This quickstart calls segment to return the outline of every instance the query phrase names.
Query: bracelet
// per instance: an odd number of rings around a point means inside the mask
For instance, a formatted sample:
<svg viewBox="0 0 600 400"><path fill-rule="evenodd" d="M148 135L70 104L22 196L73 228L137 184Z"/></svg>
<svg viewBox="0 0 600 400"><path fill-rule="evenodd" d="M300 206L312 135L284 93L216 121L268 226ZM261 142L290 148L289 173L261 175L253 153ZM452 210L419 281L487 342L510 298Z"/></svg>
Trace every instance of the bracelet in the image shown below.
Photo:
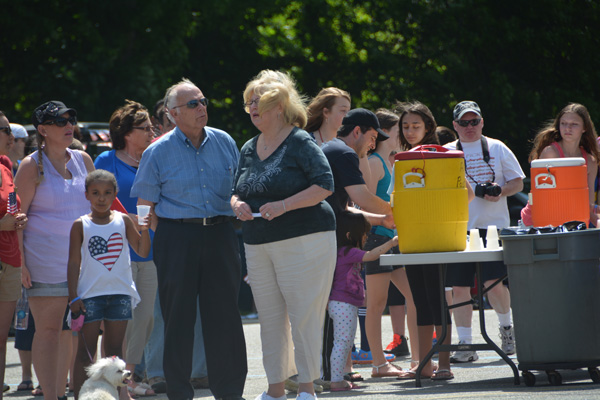
<svg viewBox="0 0 600 400"><path fill-rule="evenodd" d="M285 202L283 199L282 201L284 212L285 214L287 212L285 204Z"/></svg>
<svg viewBox="0 0 600 400"><path fill-rule="evenodd" d="M77 297L72 300L72 301L68 304L73 305L73 303L81 299L78 295Z"/></svg>

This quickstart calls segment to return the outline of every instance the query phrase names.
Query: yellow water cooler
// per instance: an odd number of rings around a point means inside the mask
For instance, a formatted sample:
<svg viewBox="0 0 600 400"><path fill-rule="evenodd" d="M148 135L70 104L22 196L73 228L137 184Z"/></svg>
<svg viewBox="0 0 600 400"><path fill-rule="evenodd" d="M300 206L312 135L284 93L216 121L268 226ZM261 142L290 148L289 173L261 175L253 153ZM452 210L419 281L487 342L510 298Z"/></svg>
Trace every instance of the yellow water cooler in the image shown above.
<svg viewBox="0 0 600 400"><path fill-rule="evenodd" d="M391 203L398 236L400 253L413 253L459 251L465 250L468 218L468 196L466 185L464 154L460 151L452 151L436 145L424 145L395 155L394 172L394 189L391 199Z"/></svg>

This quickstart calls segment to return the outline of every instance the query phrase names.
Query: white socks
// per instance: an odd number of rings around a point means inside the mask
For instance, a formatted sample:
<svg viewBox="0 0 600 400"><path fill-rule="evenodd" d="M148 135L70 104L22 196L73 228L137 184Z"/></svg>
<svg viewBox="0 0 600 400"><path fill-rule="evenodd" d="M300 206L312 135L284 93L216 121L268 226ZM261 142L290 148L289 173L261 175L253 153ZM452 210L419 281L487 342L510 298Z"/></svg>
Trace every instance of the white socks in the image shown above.
<svg viewBox="0 0 600 400"><path fill-rule="evenodd" d="M510 311L508 313L504 314L497 312L496 313L498 317L499 323L501 327L507 327L512 326L511 314Z"/></svg>
<svg viewBox="0 0 600 400"><path fill-rule="evenodd" d="M470 327L460 327L458 326L456 327L459 340L459 342L463 342L467 344L471 344L472 342L472 328Z"/></svg>

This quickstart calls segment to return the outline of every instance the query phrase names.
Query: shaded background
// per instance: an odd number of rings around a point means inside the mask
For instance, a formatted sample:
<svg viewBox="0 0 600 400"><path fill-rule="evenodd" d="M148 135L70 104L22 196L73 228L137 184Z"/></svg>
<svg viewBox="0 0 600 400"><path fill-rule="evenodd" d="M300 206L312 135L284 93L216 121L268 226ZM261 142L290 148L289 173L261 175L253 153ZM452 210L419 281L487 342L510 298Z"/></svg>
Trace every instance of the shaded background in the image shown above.
<svg viewBox="0 0 600 400"><path fill-rule="evenodd" d="M486 123L484 133L502 140L514 151L528 174L527 157L534 132L570 101L586 104L594 120L600 116L600 75L597 71L600 64L600 5L596 0L535 0L517 1L453 0L372 1L324 0L251 2L246 0L192 1L130 0L114 1L60 0L1 2L4 17L0 26L0 107L12 122L30 123L32 110L41 103L56 98L77 109L81 121L108 121L113 111L128 99L139 101L151 109L167 87L186 76L196 83L210 100L209 124L227 130L240 145L257 133L242 108L242 92L247 82L263 68L291 71L303 93L312 97L324 86L336 86L351 92L353 107L391 107L396 100L420 100L431 108L439 125L451 126L451 110L457 102L469 98L480 103Z"/></svg>

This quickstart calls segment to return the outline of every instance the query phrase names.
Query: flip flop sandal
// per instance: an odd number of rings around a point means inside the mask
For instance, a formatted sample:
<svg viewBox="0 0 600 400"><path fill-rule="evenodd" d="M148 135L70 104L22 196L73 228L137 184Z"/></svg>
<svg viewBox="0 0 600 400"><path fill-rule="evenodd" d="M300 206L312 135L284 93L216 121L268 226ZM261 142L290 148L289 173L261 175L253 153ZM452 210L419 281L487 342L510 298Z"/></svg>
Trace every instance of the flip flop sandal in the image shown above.
<svg viewBox="0 0 600 400"><path fill-rule="evenodd" d="M18 385L17 390L18 391L34 390L34 386L32 380L24 380Z"/></svg>
<svg viewBox="0 0 600 400"><path fill-rule="evenodd" d="M402 371L402 374L398 375L397 379L400 380L409 380L416 379L416 371L408 370L410 371ZM422 380L427 379L432 379L430 378L432 377L420 375Z"/></svg>
<svg viewBox="0 0 600 400"><path fill-rule="evenodd" d="M346 386L338 388L331 388L330 390L331 392L348 391L355 389L358 389L363 388L363 387L356 385L350 382L349 381L349 386Z"/></svg>
<svg viewBox="0 0 600 400"><path fill-rule="evenodd" d="M354 371L352 372L346 373L343 378L347 381L354 382L364 381L364 379L361 375L360 373Z"/></svg>
<svg viewBox="0 0 600 400"><path fill-rule="evenodd" d="M43 396L43 391L40 385L39 385L34 389L32 390L31 394L34 396Z"/></svg>
<svg viewBox="0 0 600 400"><path fill-rule="evenodd" d="M402 372L399 368L394 366L388 362L385 363L377 366L373 366L373 370L375 370L375 372L371 374L372 379L373 378L386 377L396 377ZM385 372L381 372L378 370L388 365L389 365L396 369L394 372L394 370Z"/></svg>
<svg viewBox="0 0 600 400"><path fill-rule="evenodd" d="M454 375L453 374L450 370L446 369L438 369L431 378L433 380L449 380L454 379Z"/></svg>
<svg viewBox="0 0 600 400"><path fill-rule="evenodd" d="M128 386L127 387L130 394L135 397L140 396L145 396L143 397L151 396L155 396L156 394L157 393L148 393L148 391L152 391L153 392L153 389L147 389L139 385L134 387Z"/></svg>

